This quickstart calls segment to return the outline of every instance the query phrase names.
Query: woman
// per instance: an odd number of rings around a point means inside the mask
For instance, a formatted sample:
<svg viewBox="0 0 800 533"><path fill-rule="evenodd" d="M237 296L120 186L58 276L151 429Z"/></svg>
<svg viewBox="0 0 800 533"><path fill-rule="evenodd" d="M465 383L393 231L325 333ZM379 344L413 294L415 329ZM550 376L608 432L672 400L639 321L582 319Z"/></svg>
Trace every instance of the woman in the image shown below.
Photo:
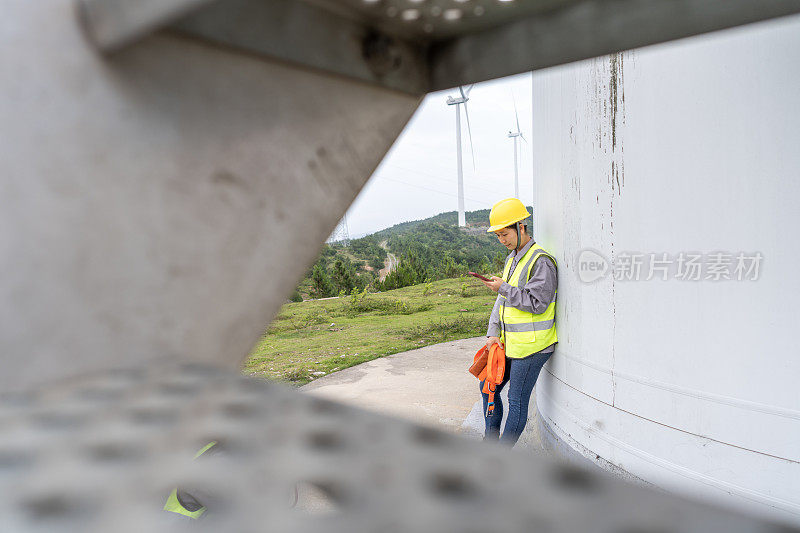
<svg viewBox="0 0 800 533"><path fill-rule="evenodd" d="M526 424L531 393L542 367L552 354L558 341L555 326L555 304L557 289L557 266L554 257L537 244L529 234L525 220L531 215L519 199L511 198L496 203L491 210L489 232L495 233L500 241L509 251L502 277L492 276L490 281L482 281L486 286L498 294L489 322L486 348L500 342L506 352L506 368L503 381L496 389L494 410L485 420L485 440L500 440L511 447L516 443ZM503 414L503 405L499 395L505 384L509 385L509 411L502 437L500 431ZM484 413L487 412L488 394L482 392Z"/></svg>

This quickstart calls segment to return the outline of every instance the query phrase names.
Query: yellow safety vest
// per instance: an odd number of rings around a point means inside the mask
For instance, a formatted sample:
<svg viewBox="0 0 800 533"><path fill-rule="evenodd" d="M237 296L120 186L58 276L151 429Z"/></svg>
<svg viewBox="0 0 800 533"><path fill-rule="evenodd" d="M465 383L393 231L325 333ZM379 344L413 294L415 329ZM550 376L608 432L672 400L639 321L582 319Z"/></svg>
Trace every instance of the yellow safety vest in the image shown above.
<svg viewBox="0 0 800 533"><path fill-rule="evenodd" d="M501 299L500 303L501 339L505 346L506 357L513 358L522 358L540 351L558 341L555 326L555 313L556 291L552 299L544 313L536 314L518 309L508 304L506 298L500 294ZM510 272L514 256L510 256L506 262L502 279L512 286L522 288L529 279L535 263L541 256L548 256L557 267L556 259L535 242L518 262L513 272Z"/></svg>
<svg viewBox="0 0 800 533"><path fill-rule="evenodd" d="M197 509L191 510L185 506L178 496L178 488L176 488L171 491L163 510L172 512L186 516L193 519L199 519L207 509L203 506ZM194 458L196 459L217 444L217 441L212 441L197 452Z"/></svg>

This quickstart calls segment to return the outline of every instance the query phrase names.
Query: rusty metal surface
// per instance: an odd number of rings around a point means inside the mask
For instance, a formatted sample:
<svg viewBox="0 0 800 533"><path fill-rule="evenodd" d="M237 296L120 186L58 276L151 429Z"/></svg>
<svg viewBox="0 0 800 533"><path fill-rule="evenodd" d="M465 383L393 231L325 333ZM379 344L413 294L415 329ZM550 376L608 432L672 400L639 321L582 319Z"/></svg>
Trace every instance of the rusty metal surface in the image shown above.
<svg viewBox="0 0 800 533"><path fill-rule="evenodd" d="M786 529L619 482L611 478L492 445L466 439L306 396L285 387L190 363L111 371L43 390L2 398L0 409L0 531L152 532L163 531L270 531L565 532L778 532ZM162 510L168 494L177 485L198 496L209 511L197 522ZM332 503L333 508L320 515L290 507L295 484L304 482L318 488ZM218 441L222 451L206 459L191 460L198 449L211 440Z"/></svg>

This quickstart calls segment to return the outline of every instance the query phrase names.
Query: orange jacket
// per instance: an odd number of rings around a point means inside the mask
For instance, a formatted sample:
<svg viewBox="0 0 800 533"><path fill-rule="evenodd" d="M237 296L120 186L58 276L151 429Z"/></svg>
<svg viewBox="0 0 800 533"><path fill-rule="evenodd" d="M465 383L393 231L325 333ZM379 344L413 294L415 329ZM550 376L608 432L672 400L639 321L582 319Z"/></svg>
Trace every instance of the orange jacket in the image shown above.
<svg viewBox="0 0 800 533"><path fill-rule="evenodd" d="M470 373L476 376L479 380L484 382L483 388L483 392L489 395L487 405L486 417L492 416L494 408L494 399L496 386L503 382L505 371L505 352L503 347L498 343L494 343L489 350L484 346L475 354L473 363L469 369Z"/></svg>

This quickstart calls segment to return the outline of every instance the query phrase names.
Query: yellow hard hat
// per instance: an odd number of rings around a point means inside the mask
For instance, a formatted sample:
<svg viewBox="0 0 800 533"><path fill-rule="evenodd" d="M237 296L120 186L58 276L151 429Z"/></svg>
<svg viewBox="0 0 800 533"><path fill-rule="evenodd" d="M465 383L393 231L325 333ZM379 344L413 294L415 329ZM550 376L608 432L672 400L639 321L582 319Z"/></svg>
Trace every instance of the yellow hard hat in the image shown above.
<svg viewBox="0 0 800 533"><path fill-rule="evenodd" d="M527 210L523 203L517 198L509 198L500 201L494 204L489 215L490 225L488 232L495 232L517 222L521 221L532 215Z"/></svg>

